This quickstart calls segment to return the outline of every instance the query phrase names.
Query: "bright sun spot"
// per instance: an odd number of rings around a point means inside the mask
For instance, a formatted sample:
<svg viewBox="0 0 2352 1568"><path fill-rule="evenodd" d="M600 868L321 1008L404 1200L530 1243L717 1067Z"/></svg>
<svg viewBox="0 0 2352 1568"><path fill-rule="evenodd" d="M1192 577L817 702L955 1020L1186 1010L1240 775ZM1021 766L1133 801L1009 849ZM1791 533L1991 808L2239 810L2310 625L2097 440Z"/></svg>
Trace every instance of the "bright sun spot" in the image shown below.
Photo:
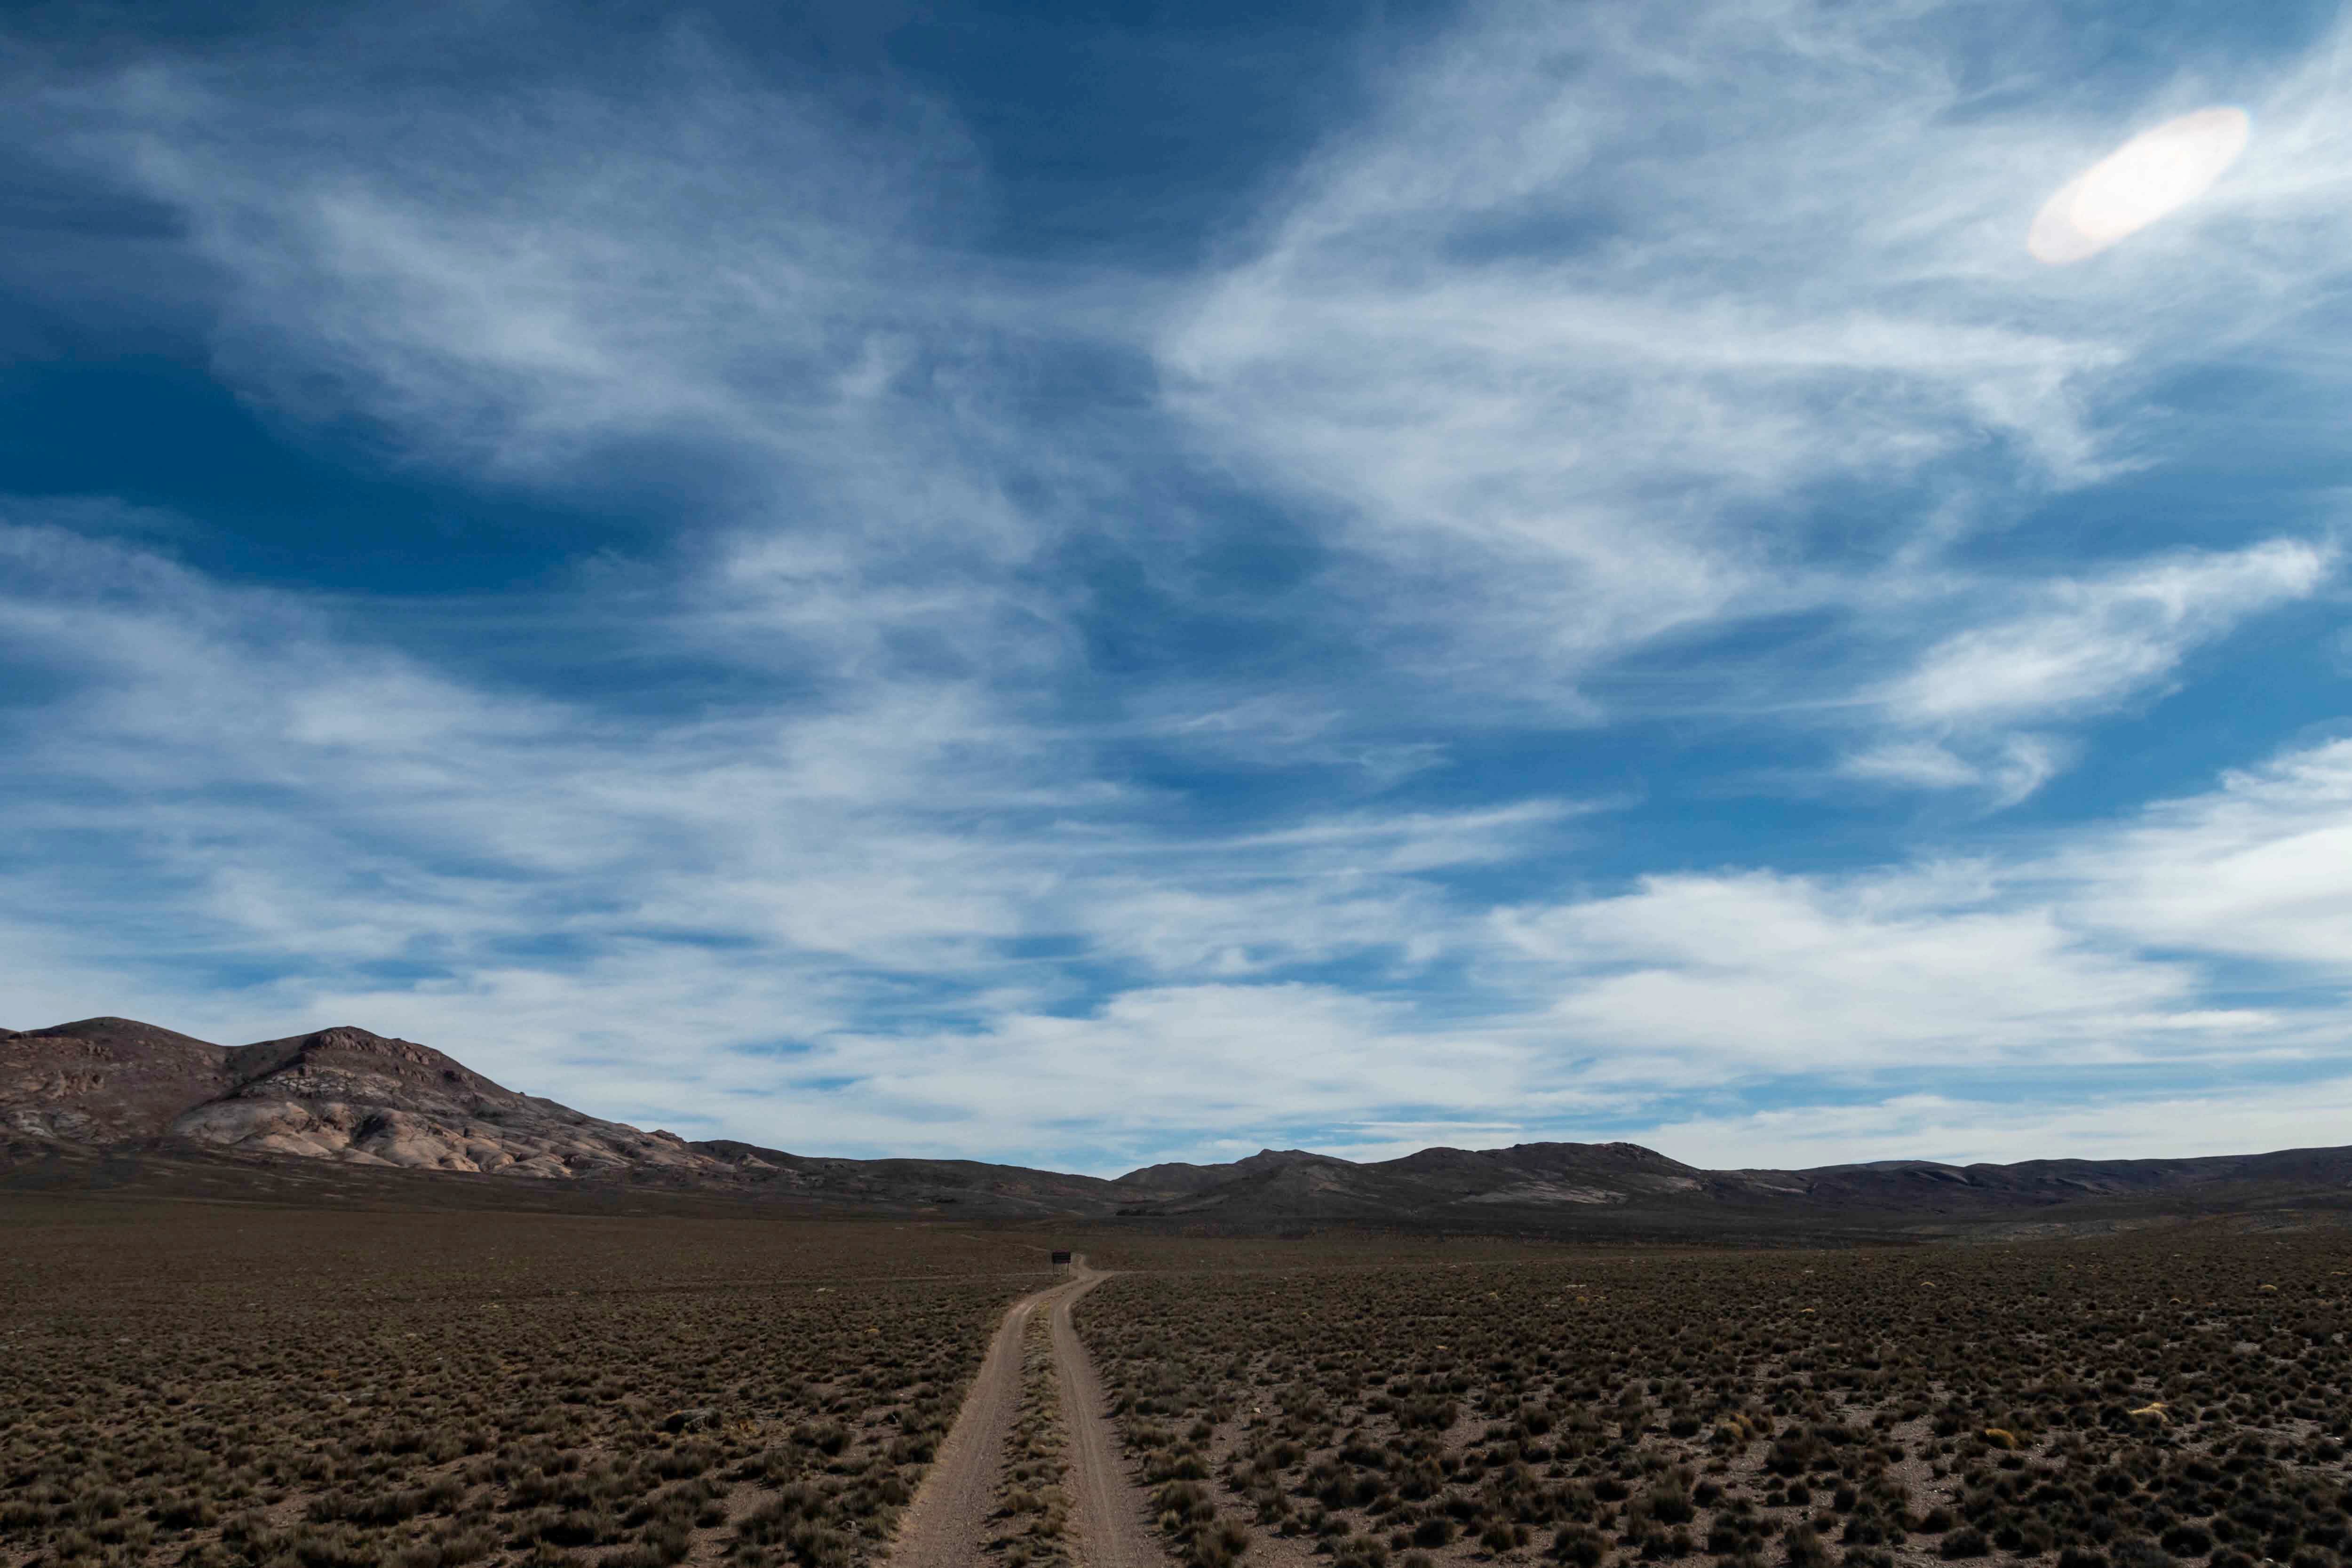
<svg viewBox="0 0 2352 1568"><path fill-rule="evenodd" d="M2251 135L2251 117L2238 108L2218 107L2195 111L2140 133L2058 190L2042 207L2030 232L2027 247L2038 261L2055 266L2084 260L2202 195L2242 152Z"/></svg>

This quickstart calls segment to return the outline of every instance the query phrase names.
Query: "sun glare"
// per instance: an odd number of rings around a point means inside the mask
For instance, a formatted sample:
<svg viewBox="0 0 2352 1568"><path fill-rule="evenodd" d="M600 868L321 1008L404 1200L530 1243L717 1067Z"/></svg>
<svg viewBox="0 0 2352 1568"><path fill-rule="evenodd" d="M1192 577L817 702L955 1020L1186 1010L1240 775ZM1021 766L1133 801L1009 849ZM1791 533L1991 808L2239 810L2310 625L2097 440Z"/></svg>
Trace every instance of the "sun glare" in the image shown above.
<svg viewBox="0 0 2352 1568"><path fill-rule="evenodd" d="M2251 135L2251 119L2245 111L2231 106L2198 110L2140 133L2058 190L2042 208L2028 237L2028 248L2036 259L2053 267L2083 260L2187 205L2208 190L2242 153Z"/></svg>

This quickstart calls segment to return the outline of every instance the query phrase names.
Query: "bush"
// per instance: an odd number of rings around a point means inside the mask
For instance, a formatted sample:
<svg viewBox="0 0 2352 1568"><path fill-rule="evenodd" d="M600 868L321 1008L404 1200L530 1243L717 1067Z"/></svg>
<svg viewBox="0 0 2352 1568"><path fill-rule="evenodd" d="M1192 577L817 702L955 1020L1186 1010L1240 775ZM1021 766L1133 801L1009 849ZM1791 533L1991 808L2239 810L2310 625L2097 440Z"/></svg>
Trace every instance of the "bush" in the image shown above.
<svg viewBox="0 0 2352 1568"><path fill-rule="evenodd" d="M2159 1540L2165 1550L2177 1555L2203 1556L2210 1552L2213 1545L2213 1538L2208 1530L2192 1522L2183 1521L2173 1525L2165 1531Z"/></svg>
<svg viewBox="0 0 2352 1568"><path fill-rule="evenodd" d="M1782 1560L1788 1568L1828 1568L1831 1559L1829 1549L1817 1531L1811 1525L1800 1525L1785 1532Z"/></svg>
<svg viewBox="0 0 2352 1568"><path fill-rule="evenodd" d="M1570 1523L1560 1527L1555 1535L1549 1550L1552 1556L1571 1568L1597 1568L1608 1553L1608 1540L1601 1532L1587 1524Z"/></svg>

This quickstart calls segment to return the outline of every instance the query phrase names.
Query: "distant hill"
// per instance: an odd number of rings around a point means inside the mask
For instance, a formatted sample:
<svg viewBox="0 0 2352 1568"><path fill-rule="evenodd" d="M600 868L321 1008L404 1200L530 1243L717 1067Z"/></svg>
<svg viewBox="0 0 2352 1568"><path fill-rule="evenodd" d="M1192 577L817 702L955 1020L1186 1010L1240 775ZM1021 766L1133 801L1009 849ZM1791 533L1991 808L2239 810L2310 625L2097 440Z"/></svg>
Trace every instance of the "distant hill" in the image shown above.
<svg viewBox="0 0 2352 1568"><path fill-rule="evenodd" d="M1791 1171L1699 1169L1632 1143L1535 1143L1480 1152L1435 1147L1389 1161L1360 1163L1297 1150L1265 1152L1226 1163L1158 1163L1111 1180L974 1162L809 1156L734 1141L695 1142L606 1121L504 1088L435 1048L349 1026L229 1048L126 1018L100 1017L21 1033L0 1029L0 1130L12 1168L100 1159L120 1177L143 1152L174 1172L217 1158L426 1173L601 1188L660 1188L823 1208L1003 1219L1065 1217L1219 1232L1279 1234L1332 1225L1641 1238L1748 1239L1951 1234L1993 1224L2011 1230L2126 1224L2199 1215L2352 1208L2352 1148L2179 1160L2034 1161L2007 1165L1889 1161Z"/></svg>
<svg viewBox="0 0 2352 1568"><path fill-rule="evenodd" d="M2338 1199L2352 1208L2352 1147L2179 1160L2049 1161L1958 1166L1910 1160L1798 1170L1706 1171L1635 1144L1527 1143L1488 1152L1434 1147L1386 1162L1355 1163L1326 1156L1269 1151L1224 1166L1154 1166L1119 1179L1118 1186L1158 1184L1176 1195L1132 1202L1121 1211L1133 1217L1186 1218L1248 1230L1311 1222L1456 1222L1465 1229L1622 1231L1678 1218L1668 1229L1706 1231L1907 1218L1915 1222L2011 1221L2053 1211L2174 1204L2184 1213L2241 1210L2286 1200Z"/></svg>
<svg viewBox="0 0 2352 1568"><path fill-rule="evenodd" d="M1327 1166L1357 1169L1350 1162L1302 1151L1276 1151L1268 1149L1238 1161L1215 1164L1168 1163L1142 1168L1117 1178L1116 1184L1132 1194L1186 1194L1202 1193L1238 1180L1255 1177L1294 1166Z"/></svg>

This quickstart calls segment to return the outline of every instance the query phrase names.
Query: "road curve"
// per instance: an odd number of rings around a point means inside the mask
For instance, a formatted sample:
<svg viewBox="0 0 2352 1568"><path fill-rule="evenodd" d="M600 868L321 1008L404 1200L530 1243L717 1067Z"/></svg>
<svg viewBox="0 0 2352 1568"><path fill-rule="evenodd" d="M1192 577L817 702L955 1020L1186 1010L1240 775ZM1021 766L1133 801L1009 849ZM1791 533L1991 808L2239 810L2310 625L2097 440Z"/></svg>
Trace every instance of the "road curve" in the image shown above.
<svg viewBox="0 0 2352 1568"><path fill-rule="evenodd" d="M961 1408L901 1520L889 1557L890 1568L977 1568L987 1560L983 1550L1010 1433L1019 1411L1024 1334L1034 1311L1048 1310L1069 1446L1074 1555L1080 1568L1165 1568L1167 1560L1143 1524L1140 1498L1121 1463L1098 1381L1075 1332L1070 1304L1109 1276L1091 1270L1079 1257L1067 1281L1020 1299L1008 1310Z"/></svg>

